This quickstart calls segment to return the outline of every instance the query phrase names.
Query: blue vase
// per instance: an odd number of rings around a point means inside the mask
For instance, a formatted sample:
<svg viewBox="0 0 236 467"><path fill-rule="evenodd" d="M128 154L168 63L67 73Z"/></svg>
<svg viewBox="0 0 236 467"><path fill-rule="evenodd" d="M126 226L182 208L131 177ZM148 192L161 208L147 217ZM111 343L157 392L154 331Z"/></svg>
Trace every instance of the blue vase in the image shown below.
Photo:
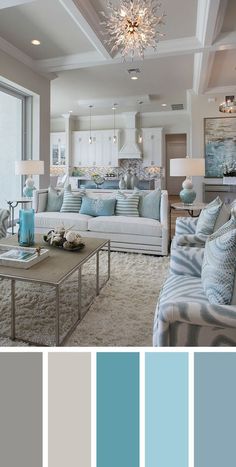
<svg viewBox="0 0 236 467"><path fill-rule="evenodd" d="M194 201L196 197L196 192L194 190L190 189L184 188L179 194L181 201L185 204L187 204L191 205Z"/></svg>
<svg viewBox="0 0 236 467"><path fill-rule="evenodd" d="M21 209L19 212L19 222L18 241L20 246L30 246L34 245L34 209L31 209L27 210Z"/></svg>

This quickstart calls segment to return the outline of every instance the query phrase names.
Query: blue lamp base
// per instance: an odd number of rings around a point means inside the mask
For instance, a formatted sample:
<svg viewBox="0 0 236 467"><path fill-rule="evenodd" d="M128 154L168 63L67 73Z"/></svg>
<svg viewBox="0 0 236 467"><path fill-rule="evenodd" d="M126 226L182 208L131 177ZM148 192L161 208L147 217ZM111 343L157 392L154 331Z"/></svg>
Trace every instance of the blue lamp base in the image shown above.
<svg viewBox="0 0 236 467"><path fill-rule="evenodd" d="M185 204L189 204L189 205L193 204L193 203L196 198L196 193L193 189L193 185L191 180L190 178L186 178L183 183L182 186L183 189L181 190L179 194L181 201Z"/></svg>

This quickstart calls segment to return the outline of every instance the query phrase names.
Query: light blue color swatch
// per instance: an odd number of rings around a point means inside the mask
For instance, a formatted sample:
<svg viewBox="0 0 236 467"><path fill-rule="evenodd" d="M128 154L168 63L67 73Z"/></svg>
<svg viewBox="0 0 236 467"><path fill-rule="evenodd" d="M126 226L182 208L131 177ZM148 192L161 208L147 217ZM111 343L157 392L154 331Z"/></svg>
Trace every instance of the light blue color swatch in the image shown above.
<svg viewBox="0 0 236 467"><path fill-rule="evenodd" d="M145 459L146 457L145 467L188 467L188 353L146 353L145 384L145 430L146 436Z"/></svg>
<svg viewBox="0 0 236 467"><path fill-rule="evenodd" d="M97 353L97 467L139 467L139 353L107 353Z"/></svg>
<svg viewBox="0 0 236 467"><path fill-rule="evenodd" d="M195 467L230 467L235 465L236 459L235 427L236 419L236 353L220 353L195 353Z"/></svg>

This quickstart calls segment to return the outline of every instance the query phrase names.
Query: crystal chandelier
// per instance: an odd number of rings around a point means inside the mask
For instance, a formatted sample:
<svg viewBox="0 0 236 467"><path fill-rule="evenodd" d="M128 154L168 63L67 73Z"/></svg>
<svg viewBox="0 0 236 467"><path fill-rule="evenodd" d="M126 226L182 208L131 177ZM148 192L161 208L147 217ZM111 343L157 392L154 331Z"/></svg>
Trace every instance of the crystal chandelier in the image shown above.
<svg viewBox="0 0 236 467"><path fill-rule="evenodd" d="M120 50L121 54L124 59L129 55L133 61L135 55L137 55L144 59L144 52L147 47L151 47L156 50L158 39L165 34L159 33L159 27L164 24L164 14L158 15L158 10L161 5L154 0L121 0L119 7L114 7L112 3L108 1L107 6L109 13L101 12L101 13L105 19L101 24L105 27L105 31L107 38L106 42L111 49L111 52Z"/></svg>
<svg viewBox="0 0 236 467"><path fill-rule="evenodd" d="M226 113L236 113L236 100L234 96L226 96L225 99L225 101L221 103L219 107L219 111Z"/></svg>

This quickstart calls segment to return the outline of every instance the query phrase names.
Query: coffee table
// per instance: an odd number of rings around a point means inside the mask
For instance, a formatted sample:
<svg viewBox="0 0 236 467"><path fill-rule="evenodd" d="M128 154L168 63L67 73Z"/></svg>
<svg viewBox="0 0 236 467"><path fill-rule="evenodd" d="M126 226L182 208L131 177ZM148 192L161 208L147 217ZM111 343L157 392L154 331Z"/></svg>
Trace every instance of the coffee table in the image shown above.
<svg viewBox="0 0 236 467"><path fill-rule="evenodd" d="M55 346L63 345L72 333L82 318L81 309L82 266L92 257L96 254L96 295L98 295L101 289L110 278L110 240L91 238L84 238L85 247L81 250L76 252L67 251L48 246L42 243L42 235L35 235L35 247L46 247L50 252L48 257L44 260L34 265L28 269L22 269L5 266L0 265L0 278L11 279L11 340L19 339L25 342L38 345L45 345L23 339L16 335L15 323L16 319L16 308L15 285L16 281L22 281L47 285L55 288L55 298L56 302L55 313ZM72 325L61 341L60 338L60 285L71 276L71 275L78 271L78 292L78 313L76 321ZM99 280L99 253L105 247L108 251L108 268L107 279L104 284L100 287ZM15 235L11 237L1 240L0 244L18 245L17 236ZM89 305L92 303L92 299Z"/></svg>

